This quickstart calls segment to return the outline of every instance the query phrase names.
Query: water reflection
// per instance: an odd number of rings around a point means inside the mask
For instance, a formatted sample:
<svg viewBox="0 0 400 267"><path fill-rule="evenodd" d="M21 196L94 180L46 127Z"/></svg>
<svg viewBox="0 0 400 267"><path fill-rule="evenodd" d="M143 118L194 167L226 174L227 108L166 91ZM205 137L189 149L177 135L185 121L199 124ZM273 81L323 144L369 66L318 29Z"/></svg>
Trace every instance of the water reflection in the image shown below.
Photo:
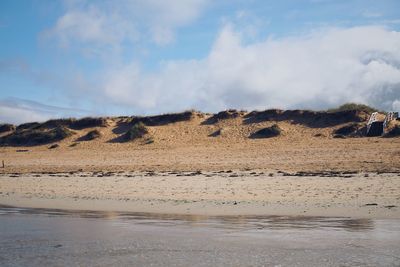
<svg viewBox="0 0 400 267"><path fill-rule="evenodd" d="M100 219L130 222L137 224L164 226L185 225L193 227L200 226L237 230L266 229L276 230L299 229L305 230L326 229L353 231L365 231L374 229L374 221L369 219L332 218L328 217L313 217L291 216L215 216L193 215L165 214L125 212L103 211L85 211L52 209L30 208L19 208L10 206L0 205L0 216L9 214L59 216L75 217L93 219Z"/></svg>

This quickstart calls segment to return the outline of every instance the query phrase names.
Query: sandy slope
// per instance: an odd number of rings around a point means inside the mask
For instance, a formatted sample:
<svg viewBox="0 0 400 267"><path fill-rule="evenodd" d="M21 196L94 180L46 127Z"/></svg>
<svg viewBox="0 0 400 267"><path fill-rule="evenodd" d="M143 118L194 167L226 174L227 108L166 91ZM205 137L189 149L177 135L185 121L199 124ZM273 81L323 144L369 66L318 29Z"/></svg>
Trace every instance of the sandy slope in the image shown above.
<svg viewBox="0 0 400 267"><path fill-rule="evenodd" d="M100 139L89 141L81 141L76 146L70 147L78 139L92 129L77 130L75 135L59 143L60 147L52 150L48 149L48 145L35 147L0 147L0 160L4 160L6 165L5 170L0 168L0 172L25 172L82 170L86 171L101 170L130 170L202 170L247 169L282 170L293 171L336 170L381 171L400 170L400 138L356 138L340 139L332 138L332 132L336 127L313 128L298 124L292 124L286 121L277 123L284 131L283 135L275 138L265 139L252 139L248 138L250 134L258 129L274 124L276 122L265 122L250 124L244 124L241 118L225 120L213 125L201 125L205 118L196 118L190 121L158 126L148 127L154 143L146 144L141 140L125 143L112 142L119 137L124 129L116 130L116 121L110 121L109 126L98 128L104 134ZM219 129L224 129L223 134L217 137L208 136ZM17 150L29 150L26 152L17 152ZM322 137L315 137L316 134L322 134Z"/></svg>
<svg viewBox="0 0 400 267"><path fill-rule="evenodd" d="M103 137L92 141L76 141L94 128L76 131L75 135L62 141L57 149L48 149L49 145L30 147L0 147L0 160L4 160L6 168L0 168L0 204L37 207L107 210L120 210L173 213L213 214L313 215L367 217L399 217L400 195L400 138L353 138L339 139L331 137L333 130L341 126L320 128L304 126L287 121L244 124L242 118L224 120L212 125L203 124L207 117L197 117L192 120L159 126L147 127L155 143L147 144L142 140L125 143L116 142L126 129L117 126L117 119L109 119L107 127L99 127ZM255 131L278 122L283 131L282 136L266 139L252 139L248 136ZM345 178L336 173L332 177L283 176L278 171L297 172L339 171L356 172ZM89 173L82 176L82 172L106 171L123 172L106 175ZM183 171L201 171L203 174L177 176ZM213 138L209 135L222 128L222 135ZM48 172L71 172L71 174L57 176ZM147 171L156 171L148 175ZM364 206L375 203L379 205ZM379 175L375 172L386 172ZM234 172L221 173L230 170Z"/></svg>

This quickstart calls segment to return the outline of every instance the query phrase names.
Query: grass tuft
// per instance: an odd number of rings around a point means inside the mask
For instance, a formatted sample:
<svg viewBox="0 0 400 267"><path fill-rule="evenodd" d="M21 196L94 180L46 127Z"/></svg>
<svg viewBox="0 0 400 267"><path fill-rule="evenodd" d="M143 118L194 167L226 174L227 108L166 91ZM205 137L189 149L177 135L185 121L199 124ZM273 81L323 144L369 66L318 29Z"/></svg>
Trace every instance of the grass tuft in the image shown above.
<svg viewBox="0 0 400 267"><path fill-rule="evenodd" d="M140 122L136 122L125 134L125 140L128 141L134 140L140 138L141 138L144 136L148 133L148 130L144 124L145 123Z"/></svg>
<svg viewBox="0 0 400 267"><path fill-rule="evenodd" d="M267 138L279 136L282 132L282 129L276 124L275 124L270 127L264 128L257 131L251 135L251 138Z"/></svg>
<svg viewBox="0 0 400 267"><path fill-rule="evenodd" d="M379 110L377 109L364 104L352 103L346 103L336 108L326 110L328 111L326 112L335 113L333 112L348 111L354 110L358 111L362 111L368 113L379 112Z"/></svg>
<svg viewBox="0 0 400 267"><path fill-rule="evenodd" d="M74 133L66 127L57 127L50 130L34 129L26 131L17 131L11 134L4 137L0 138L0 145L11 146L25 146L40 145L54 142L59 141L67 137L72 135Z"/></svg>
<svg viewBox="0 0 400 267"><path fill-rule="evenodd" d="M90 141L88 140L93 140L98 138L101 137L101 132L99 130L95 129L96 130L92 130L87 133L84 137L84 139Z"/></svg>
<svg viewBox="0 0 400 267"><path fill-rule="evenodd" d="M15 131L16 127L14 125L10 124L0 124L0 133L10 132L11 131Z"/></svg>

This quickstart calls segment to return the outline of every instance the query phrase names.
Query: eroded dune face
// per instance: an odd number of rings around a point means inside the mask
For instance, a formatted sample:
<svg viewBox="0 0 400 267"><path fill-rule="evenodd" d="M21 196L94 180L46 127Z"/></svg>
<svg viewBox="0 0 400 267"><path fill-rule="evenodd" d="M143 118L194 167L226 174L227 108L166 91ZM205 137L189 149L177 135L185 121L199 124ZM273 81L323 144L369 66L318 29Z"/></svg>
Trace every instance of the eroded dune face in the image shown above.
<svg viewBox="0 0 400 267"><path fill-rule="evenodd" d="M206 136L223 136L215 131L225 132L224 137L240 137L247 138L253 136L269 123L273 123L280 130L278 134L271 135L271 137L278 137L282 131L287 135L296 136L301 128L319 129L321 130L330 129L330 133L326 135L319 134L319 137L335 134L354 137L366 136L365 127L371 111L363 109L337 110L331 111L289 110L273 109L249 112L230 109L213 114L206 114L196 111L192 111L143 117L136 116L130 117L109 117L74 119L55 119L40 123L35 122L22 124L16 127L9 124L0 125L1 132L0 145L5 146L31 146L47 144L57 142L76 134L78 141L88 141L99 138L103 133L98 129L102 129L106 132L111 130L116 136L111 136L110 140L102 140L113 143L126 141L126 137L137 125L142 124L146 127L143 132L148 133L154 128L163 126L172 131L177 130L183 126L188 126L185 132L193 136L192 141L197 137L200 141ZM202 136L204 129L208 130L214 127L225 127L206 133ZM278 124L285 125L288 131L282 130ZM131 140L138 139L146 135L142 134L135 138L127 138ZM153 133L155 139L162 130ZM95 132L96 130L96 138L89 136ZM239 136L234 132L241 132ZM160 136L161 140L166 139Z"/></svg>
<svg viewBox="0 0 400 267"><path fill-rule="evenodd" d="M133 170L140 169L171 170L192 170L196 169L215 170L223 168L242 169L249 168L302 171L317 170L368 170L375 171L400 169L400 138L366 137L366 127L370 112L363 110L328 111L284 110L249 111L227 110L212 115L194 111L145 117L118 117L51 120L43 123L28 123L14 127L9 127L0 136L1 150L7 167L4 171L62 170L66 171L79 169L90 170ZM387 130L387 137L396 137L396 130L400 125L399 121L394 120L389 123Z"/></svg>

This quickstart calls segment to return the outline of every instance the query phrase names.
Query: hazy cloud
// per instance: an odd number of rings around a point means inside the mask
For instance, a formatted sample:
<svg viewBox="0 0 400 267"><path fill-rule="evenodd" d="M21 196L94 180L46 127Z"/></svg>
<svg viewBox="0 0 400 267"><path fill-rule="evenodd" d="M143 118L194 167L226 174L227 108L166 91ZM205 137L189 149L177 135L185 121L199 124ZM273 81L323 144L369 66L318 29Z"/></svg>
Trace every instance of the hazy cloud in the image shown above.
<svg viewBox="0 0 400 267"><path fill-rule="evenodd" d="M395 100L392 105L392 109L398 111L400 111L400 100Z"/></svg>
<svg viewBox="0 0 400 267"><path fill-rule="evenodd" d="M102 53L119 51L124 43L126 44L149 40L160 45L164 45L173 41L175 37L175 30L193 21L199 16L206 6L208 0L187 0L183 1L179 0L162 1L154 0L120 0L117 5L111 1L89 1L81 0L79 1L67 1L66 12L59 18L53 27L43 32L42 36L46 38L55 38L62 47L68 47L77 44L85 47L78 47L82 52L98 55Z"/></svg>
<svg viewBox="0 0 400 267"><path fill-rule="evenodd" d="M16 98L7 98L5 99L0 99L0 123L9 123L18 124L26 122L41 121L45 121L51 118L70 117L80 117L88 115L88 111L77 109L57 107L55 106L47 105L33 101Z"/></svg>
<svg viewBox="0 0 400 267"><path fill-rule="evenodd" d="M373 104L380 108L390 109L397 108L400 100L400 33L380 27L367 26L344 29L325 29L305 35L277 39L269 38L262 41L250 43L244 42L242 33L229 24L223 27L207 57L199 60L169 61L163 62L159 72L151 73L143 72L139 63L134 62L118 69L108 70L99 93L103 94L105 100L117 105L124 105L134 111L152 113L181 110L189 108L195 108L210 111L217 111L228 107L249 109L278 107L283 108L325 108L351 101Z"/></svg>

